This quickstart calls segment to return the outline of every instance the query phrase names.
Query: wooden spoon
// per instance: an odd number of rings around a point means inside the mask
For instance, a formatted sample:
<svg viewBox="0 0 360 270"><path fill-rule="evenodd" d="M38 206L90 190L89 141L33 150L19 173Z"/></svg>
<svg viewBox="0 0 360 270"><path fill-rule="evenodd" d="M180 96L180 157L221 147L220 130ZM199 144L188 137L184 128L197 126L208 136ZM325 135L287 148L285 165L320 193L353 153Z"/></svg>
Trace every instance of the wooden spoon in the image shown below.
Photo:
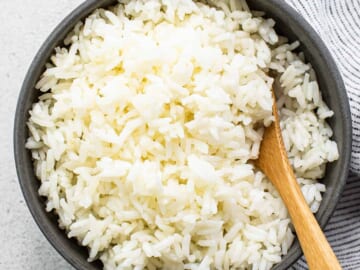
<svg viewBox="0 0 360 270"><path fill-rule="evenodd" d="M278 191L284 203L288 210L298 238L306 259L310 270L335 270L342 269L332 249L322 231L313 214L309 208L302 193L288 159L284 145L279 124L278 112L273 92L273 112L275 119L273 123L268 127L265 130L260 149L259 158L255 161L255 165L269 178Z"/></svg>

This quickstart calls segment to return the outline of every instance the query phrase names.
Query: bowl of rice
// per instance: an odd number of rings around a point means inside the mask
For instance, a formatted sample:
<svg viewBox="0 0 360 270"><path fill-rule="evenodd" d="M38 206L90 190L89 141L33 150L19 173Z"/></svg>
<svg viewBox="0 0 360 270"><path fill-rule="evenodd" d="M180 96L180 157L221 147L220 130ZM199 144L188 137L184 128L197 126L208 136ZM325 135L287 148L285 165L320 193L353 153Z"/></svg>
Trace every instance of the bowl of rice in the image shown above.
<svg viewBox="0 0 360 270"><path fill-rule="evenodd" d="M304 196L323 229L339 201L346 180L351 152L351 118L347 96L340 74L332 57L313 29L292 9L281 0L222 0L218 1L166 0L88 0L62 21L41 47L26 76L18 102L14 130L14 150L18 176L25 199L36 222L48 240L69 263L79 270L152 269L288 269L302 254L285 207L278 193L262 172L252 165L258 155L264 129L273 121L271 88L275 90L285 147Z"/></svg>

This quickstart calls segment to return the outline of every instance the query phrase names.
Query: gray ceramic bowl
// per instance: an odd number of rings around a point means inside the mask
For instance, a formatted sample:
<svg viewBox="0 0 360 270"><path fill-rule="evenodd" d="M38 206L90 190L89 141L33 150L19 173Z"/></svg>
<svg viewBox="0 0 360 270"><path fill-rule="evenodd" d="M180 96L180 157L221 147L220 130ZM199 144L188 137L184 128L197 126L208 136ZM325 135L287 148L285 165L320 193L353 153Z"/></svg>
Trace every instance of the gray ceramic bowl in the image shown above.
<svg viewBox="0 0 360 270"><path fill-rule="evenodd" d="M351 152L351 118L348 101L343 82L335 63L325 46L309 24L282 0L247 0L252 9L265 11L267 16L276 19L276 31L292 40L298 40L302 43L300 50L304 52L307 60L310 61L316 71L324 99L336 115L329 122L334 131L334 138L338 143L340 154L339 160L329 165L327 169L327 173L323 181L328 186L319 210L316 216L320 224L324 228L336 206L346 181ZM26 123L29 116L28 112L31 107L32 103L36 101L38 93L34 87L44 69L45 64L56 46L62 44L62 40L78 21L83 19L96 8L108 6L117 2L116 0L88 0L62 21L41 47L32 64L25 79L19 98L16 113L14 129L14 150L18 176L23 193L29 208L34 218L41 230L49 241L65 259L77 269L82 270L98 270L102 268L101 262L87 263L87 249L78 245L75 240L69 240L64 232L58 228L56 214L45 212L44 201L38 194L39 182L35 177L30 153L24 147L28 134ZM281 262L273 269L288 269L302 254L297 240Z"/></svg>

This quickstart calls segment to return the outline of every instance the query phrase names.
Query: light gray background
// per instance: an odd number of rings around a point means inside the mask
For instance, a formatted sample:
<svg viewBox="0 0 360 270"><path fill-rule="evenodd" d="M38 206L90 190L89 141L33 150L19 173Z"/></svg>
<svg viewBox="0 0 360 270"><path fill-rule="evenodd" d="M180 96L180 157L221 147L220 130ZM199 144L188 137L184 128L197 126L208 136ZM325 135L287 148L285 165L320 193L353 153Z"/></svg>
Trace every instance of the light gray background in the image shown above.
<svg viewBox="0 0 360 270"><path fill-rule="evenodd" d="M50 245L37 227L30 214L23 199L17 179L13 157L12 134L15 106L23 79L32 59L43 42L57 24L70 12L83 1L80 0L0 0L0 192L0 270L69 270L73 269Z"/></svg>

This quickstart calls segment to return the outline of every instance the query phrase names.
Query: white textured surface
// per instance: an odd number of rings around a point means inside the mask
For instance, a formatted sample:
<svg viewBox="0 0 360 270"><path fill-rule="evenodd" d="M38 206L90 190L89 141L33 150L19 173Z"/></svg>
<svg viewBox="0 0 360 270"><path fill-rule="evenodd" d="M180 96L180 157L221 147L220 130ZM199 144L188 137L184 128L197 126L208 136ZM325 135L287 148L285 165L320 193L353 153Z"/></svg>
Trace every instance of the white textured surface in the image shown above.
<svg viewBox="0 0 360 270"><path fill-rule="evenodd" d="M58 0L54 1L42 0L0 0L0 188L1 192L0 201L0 270L48 270L52 269L63 270L73 269L50 245L35 224L26 206L17 180L13 158L12 135L14 112L22 81L34 55L42 43L57 24L72 10L82 2L82 0Z"/></svg>

